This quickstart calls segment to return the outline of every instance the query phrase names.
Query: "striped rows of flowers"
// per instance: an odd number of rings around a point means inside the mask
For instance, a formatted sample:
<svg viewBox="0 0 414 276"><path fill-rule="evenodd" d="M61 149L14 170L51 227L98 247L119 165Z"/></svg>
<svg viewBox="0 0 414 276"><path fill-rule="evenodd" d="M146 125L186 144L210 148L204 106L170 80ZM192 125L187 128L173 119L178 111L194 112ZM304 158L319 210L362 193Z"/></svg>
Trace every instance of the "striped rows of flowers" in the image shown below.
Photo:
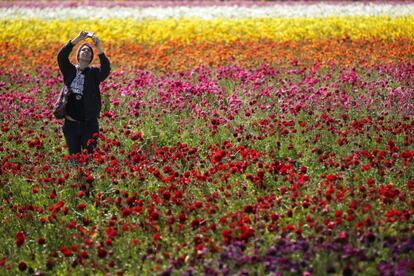
<svg viewBox="0 0 414 276"><path fill-rule="evenodd" d="M176 3L122 2L117 6L108 1L91 2L89 7L73 2L74 8L56 1L34 3L29 1L15 5L0 2L0 201L0 274L177 275L326 275L411 275L414 271L414 121L413 58L414 48L412 4L406 3L382 4L266 3L235 2L231 5L214 6L205 4L181 6ZM51 108L62 81L56 62L57 50L82 29L93 31L100 37L112 65L112 74L101 86L103 108L100 120L99 146L94 153L69 156L62 137L61 121L53 119ZM67 161L75 157L83 166L74 170Z"/></svg>
<svg viewBox="0 0 414 276"><path fill-rule="evenodd" d="M173 71L188 69L205 64L211 66L234 64L245 66L253 66L264 63L282 66L294 60L304 64L318 63L325 64L336 64L346 66L403 63L412 61L414 20L412 16L392 17L349 17L303 18L289 19L285 18L229 19L220 18L209 20L190 18L157 20L109 19L102 20L76 19L49 20L33 19L0 19L2 30L0 34L1 53L0 60L3 64L12 64L25 67L54 66L54 56L60 46L76 34L78 29L90 29L95 31L106 45L115 66L129 67L154 70Z"/></svg>

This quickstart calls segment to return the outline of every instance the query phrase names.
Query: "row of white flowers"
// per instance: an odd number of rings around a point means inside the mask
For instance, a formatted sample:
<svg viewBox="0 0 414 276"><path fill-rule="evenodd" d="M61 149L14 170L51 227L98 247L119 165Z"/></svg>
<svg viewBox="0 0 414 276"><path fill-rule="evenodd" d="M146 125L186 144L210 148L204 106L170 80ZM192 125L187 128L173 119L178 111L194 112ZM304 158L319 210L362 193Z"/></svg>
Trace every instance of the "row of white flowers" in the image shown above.
<svg viewBox="0 0 414 276"><path fill-rule="evenodd" d="M0 19L13 18L29 18L52 19L79 18L95 18L99 19L110 18L132 18L136 20L146 19L144 18L159 19L189 17L195 17L203 19L208 19L221 17L228 18L289 17L317 17L340 16L388 16L392 17L408 15L414 15L414 3L397 3L393 4L379 3L340 3L336 4L332 3L311 3L307 4L299 3L278 3L271 6L253 6L249 7L233 6L188 7L183 6L177 7L149 7L145 8L131 7L114 7L110 8L89 6L72 8L19 8L15 7L11 8L0 8Z"/></svg>

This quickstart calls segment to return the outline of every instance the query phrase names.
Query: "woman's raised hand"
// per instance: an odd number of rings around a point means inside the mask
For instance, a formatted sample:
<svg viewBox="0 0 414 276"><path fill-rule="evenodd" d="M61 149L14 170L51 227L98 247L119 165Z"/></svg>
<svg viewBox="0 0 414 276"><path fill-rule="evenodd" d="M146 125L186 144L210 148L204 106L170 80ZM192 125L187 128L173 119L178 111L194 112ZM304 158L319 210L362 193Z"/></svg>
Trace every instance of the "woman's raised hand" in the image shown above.
<svg viewBox="0 0 414 276"><path fill-rule="evenodd" d="M98 54L103 53L103 48L102 50L100 39L98 37L94 36L92 36L92 41L93 39L94 44L98 51Z"/></svg>
<svg viewBox="0 0 414 276"><path fill-rule="evenodd" d="M78 34L79 35L70 41L74 44L75 44L87 38L89 33L90 32L84 31L82 31Z"/></svg>
<svg viewBox="0 0 414 276"><path fill-rule="evenodd" d="M92 39L94 43L95 47L98 47L96 48L100 47L100 39L98 37L94 36L93 35Z"/></svg>

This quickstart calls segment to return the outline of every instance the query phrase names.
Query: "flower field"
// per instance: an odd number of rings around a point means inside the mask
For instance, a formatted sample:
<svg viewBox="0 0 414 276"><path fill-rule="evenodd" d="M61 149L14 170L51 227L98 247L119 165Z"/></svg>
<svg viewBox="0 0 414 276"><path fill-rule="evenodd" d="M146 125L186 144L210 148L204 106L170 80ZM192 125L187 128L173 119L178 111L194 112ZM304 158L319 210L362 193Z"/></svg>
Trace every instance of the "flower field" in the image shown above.
<svg viewBox="0 0 414 276"><path fill-rule="evenodd" d="M66 1L9 1L0 3L0 188L0 275L75 275L413 275L414 270L414 2L305 2L107 1ZM111 76L101 84L102 106L98 147L94 153L69 156L62 133L62 121L53 118L52 108L62 83L56 59L59 49L82 30L94 31L101 41L112 67ZM82 166L73 168L69 159L77 159ZM75 63L75 53L69 58Z"/></svg>

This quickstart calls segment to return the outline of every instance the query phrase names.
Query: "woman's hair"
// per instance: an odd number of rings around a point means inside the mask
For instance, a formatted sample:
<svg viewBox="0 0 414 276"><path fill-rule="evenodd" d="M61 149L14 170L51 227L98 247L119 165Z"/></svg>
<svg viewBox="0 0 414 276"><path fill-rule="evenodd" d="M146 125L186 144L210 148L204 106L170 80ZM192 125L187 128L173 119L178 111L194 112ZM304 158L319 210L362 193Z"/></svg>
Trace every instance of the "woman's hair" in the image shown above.
<svg viewBox="0 0 414 276"><path fill-rule="evenodd" d="M89 48L91 52L91 58L89 63L91 63L93 59L94 55L93 49L89 44L85 43L83 44L78 48L77 53L77 59L79 62L79 57L81 49L85 46Z"/></svg>

